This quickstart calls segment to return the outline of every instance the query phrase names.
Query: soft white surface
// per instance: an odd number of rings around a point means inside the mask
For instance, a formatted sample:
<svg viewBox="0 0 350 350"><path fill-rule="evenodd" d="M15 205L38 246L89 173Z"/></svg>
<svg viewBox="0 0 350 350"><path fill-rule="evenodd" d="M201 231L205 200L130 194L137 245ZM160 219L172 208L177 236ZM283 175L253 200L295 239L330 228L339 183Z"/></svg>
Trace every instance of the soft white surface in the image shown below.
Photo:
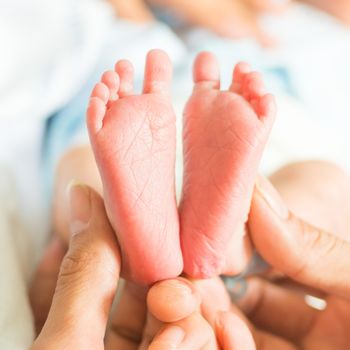
<svg viewBox="0 0 350 350"><path fill-rule="evenodd" d="M0 349L18 350L27 349L31 343L34 335L32 316L27 294L27 284L30 273L29 269L31 257L30 253L32 245L29 234L22 224L18 210L15 187L12 176L4 169L0 167L0 245L1 249L0 260Z"/></svg>
<svg viewBox="0 0 350 350"><path fill-rule="evenodd" d="M49 208L45 207L43 201L39 161L43 130L45 118L69 100L74 93L80 88L98 57L101 42L112 21L111 14L103 3L89 0L76 1L66 0L55 1L51 0L0 0L0 41L1 45L0 66L0 118L1 122L0 135L1 144L0 151L0 248L0 348L8 350L27 349L33 340L33 327L26 289L33 265L37 261L48 232Z"/></svg>
<svg viewBox="0 0 350 350"><path fill-rule="evenodd" d="M1 79L0 83L1 109L1 117L23 121L28 118L32 121L41 120L68 101L71 97L80 87L92 65L96 62L105 34L112 22L112 16L104 3L91 0L76 1L62 0L58 2L53 0L32 0L28 1L14 0L2 0L0 16L0 39L3 53L0 57L0 67Z"/></svg>
<svg viewBox="0 0 350 350"><path fill-rule="evenodd" d="M40 161L43 131L45 119L70 99L84 82L98 58L103 40L113 20L109 8L104 3L91 0L74 1L66 0L57 1L49 0L1 0L0 5L0 40L2 51L0 58L0 119L3 126L0 130L0 164L4 164L11 169L17 179L16 184L20 194L21 214L24 218L26 226L33 227L36 243L40 245L41 232L47 229L46 221L39 220L41 214L49 212L43 210L40 168Z"/></svg>

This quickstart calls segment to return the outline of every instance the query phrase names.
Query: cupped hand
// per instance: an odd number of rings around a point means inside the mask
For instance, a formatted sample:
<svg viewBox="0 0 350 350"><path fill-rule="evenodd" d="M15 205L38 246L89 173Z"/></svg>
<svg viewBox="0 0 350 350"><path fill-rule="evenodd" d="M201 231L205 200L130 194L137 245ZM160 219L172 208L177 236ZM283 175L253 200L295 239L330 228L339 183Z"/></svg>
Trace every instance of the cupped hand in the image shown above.
<svg viewBox="0 0 350 350"><path fill-rule="evenodd" d="M245 294L233 305L228 298L228 293L219 278L203 281L191 281L193 287L201 296L202 303L200 311L202 315L212 327L219 339L230 349L287 350L301 349L310 350L345 350L350 348L350 246L348 241L309 224L297 217L289 211L278 194L267 180L260 179L257 183L253 198L249 222L249 231L253 242L258 251L263 257L282 278L270 280L266 277L253 277L247 279L248 288Z"/></svg>
<svg viewBox="0 0 350 350"><path fill-rule="evenodd" d="M190 281L179 279L161 282L152 287L148 295L148 313L145 302L146 291L134 285L126 284L116 309L110 314L111 305L119 279L120 261L118 246L106 216L101 198L85 186L73 189L73 206L72 227L73 235L70 247L61 267L55 293L54 288L64 250L57 241L52 244L44 258L33 287L32 300L38 328L46 320L45 325L31 349L71 349L172 349L175 345L180 349L244 349L248 350L259 349L279 350L294 349L348 349L350 345L350 307L349 296L350 288L348 283L350 247L348 242L309 225L290 213L270 184L260 180L254 193L249 224L250 234L260 254L277 270L296 281L321 292L328 306L321 311L311 307L305 302L305 294L261 278L249 278L247 294L238 302L245 315L231 303L222 282L218 279L203 281ZM46 314L53 294L53 301L46 319ZM110 326L105 336L110 315Z"/></svg>
<svg viewBox="0 0 350 350"><path fill-rule="evenodd" d="M148 309L146 300L147 290L127 281L120 294L118 303L113 310L112 305L118 284L121 265L119 250L115 235L107 219L102 198L86 186L77 185L71 189L71 225L72 237L67 254L66 248L57 238L53 240L46 251L36 273L30 294L36 328L39 335L30 350L47 349L95 349L132 350L141 349L164 350L177 348L194 350L198 349L215 350L219 349L215 332L200 312L201 297L194 289L191 283L180 279L181 283L169 281L161 282L151 288L148 294ZM222 347L227 350L231 347Z"/></svg>
<svg viewBox="0 0 350 350"><path fill-rule="evenodd" d="M323 230L312 226L299 218L289 211L276 191L267 180L260 178L257 184L253 198L249 222L249 229L254 245L265 260L276 270L284 274L286 278L276 283L260 278L253 278L248 281L248 290L246 295L240 302L242 308L256 327L285 341L284 345L275 346L271 344L267 349L318 349L338 350L350 348L350 246L349 242ZM298 283L298 288L292 287L287 278ZM317 303L312 302L314 296L318 297Z"/></svg>
<svg viewBox="0 0 350 350"><path fill-rule="evenodd" d="M111 306L119 280L119 276L121 263L119 249L106 215L102 199L94 192L87 187L78 185L71 188L70 195L70 202L71 226L72 236L67 254L64 256L64 246L56 240L51 244L43 258L36 275L31 293L31 298L37 329L41 331L31 349L74 349L104 349L104 336Z"/></svg>

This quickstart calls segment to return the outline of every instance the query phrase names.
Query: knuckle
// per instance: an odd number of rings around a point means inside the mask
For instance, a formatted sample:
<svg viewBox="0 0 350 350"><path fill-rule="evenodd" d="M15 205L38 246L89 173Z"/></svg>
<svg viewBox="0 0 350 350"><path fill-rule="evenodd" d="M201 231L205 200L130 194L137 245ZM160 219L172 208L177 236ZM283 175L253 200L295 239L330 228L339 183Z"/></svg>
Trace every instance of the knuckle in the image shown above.
<svg viewBox="0 0 350 350"><path fill-rule="evenodd" d="M62 263L60 273L60 278L69 277L76 275L77 275L88 269L92 265L91 260L91 254L87 252L79 252L73 251L75 252L68 252Z"/></svg>
<svg viewBox="0 0 350 350"><path fill-rule="evenodd" d="M320 259L329 256L337 248L338 244L338 238L321 229L316 229L312 227L308 224L304 224L303 235L304 245L303 243L304 249L304 255L307 256L315 257L316 259Z"/></svg>
<svg viewBox="0 0 350 350"><path fill-rule="evenodd" d="M341 241L336 236L329 233L322 229L316 228L303 221L298 221L297 227L301 240L298 249L298 259L299 263L296 265L292 274L293 278L298 278L299 276L307 274L311 267L326 259L340 248Z"/></svg>
<svg viewBox="0 0 350 350"><path fill-rule="evenodd" d="M86 242L85 237L82 236L86 233L80 233L73 236L71 240L69 249L62 263L60 273L60 277L65 277L80 274L92 268L98 264L99 256L98 251L93 246L90 242Z"/></svg>
<svg viewBox="0 0 350 350"><path fill-rule="evenodd" d="M99 274L102 278L103 276L107 278L113 276L113 280L119 273L119 257L117 253L113 248L102 242L97 242L93 240L86 239L87 237L82 238L84 234L80 237L81 234L77 234L72 238L69 249L62 263L59 276L60 280L79 278L84 275L95 274Z"/></svg>

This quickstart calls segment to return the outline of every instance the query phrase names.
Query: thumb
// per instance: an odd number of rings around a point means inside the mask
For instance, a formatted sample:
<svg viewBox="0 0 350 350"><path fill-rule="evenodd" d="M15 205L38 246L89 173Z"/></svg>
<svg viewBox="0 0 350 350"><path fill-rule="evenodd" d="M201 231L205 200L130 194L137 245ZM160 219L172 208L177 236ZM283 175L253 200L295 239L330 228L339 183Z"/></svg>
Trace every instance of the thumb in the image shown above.
<svg viewBox="0 0 350 350"><path fill-rule="evenodd" d="M62 263L55 293L50 311L47 320L34 348L67 349L102 349L108 316L119 278L120 266L120 256L115 236L108 221L102 200L98 194L86 186L80 185L73 185L70 190L71 218L71 228L72 236L68 252Z"/></svg>
<svg viewBox="0 0 350 350"><path fill-rule="evenodd" d="M249 229L253 242L261 256L273 267L299 282L324 291L343 296L349 296L350 292L350 244L334 235L312 226L294 215L287 208L278 193L266 179L258 178L253 196L249 221Z"/></svg>

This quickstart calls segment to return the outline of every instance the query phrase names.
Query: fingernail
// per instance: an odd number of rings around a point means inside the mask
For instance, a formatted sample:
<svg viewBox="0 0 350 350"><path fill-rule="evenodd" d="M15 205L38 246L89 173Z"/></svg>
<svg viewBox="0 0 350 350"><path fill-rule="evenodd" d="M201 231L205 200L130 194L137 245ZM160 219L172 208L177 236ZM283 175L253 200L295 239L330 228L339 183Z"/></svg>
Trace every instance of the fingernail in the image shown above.
<svg viewBox="0 0 350 350"><path fill-rule="evenodd" d="M84 230L89 226L89 222L91 217L91 213L90 192L88 187L74 180L68 185L69 201L69 207L70 211L69 215L70 221L69 225L71 234L72 235L78 234Z"/></svg>
<svg viewBox="0 0 350 350"><path fill-rule="evenodd" d="M181 295L182 297L186 297L193 294L194 292L193 288L190 287L189 283L184 280L175 279L173 280L168 280L164 283L160 282L158 285L158 288L162 288L166 289L167 292L171 291L178 296Z"/></svg>
<svg viewBox="0 0 350 350"><path fill-rule="evenodd" d="M268 180L261 176L259 176L256 181L255 185L258 192L263 197L265 201L269 206L275 213L277 215L282 219L288 219L289 215L289 211L282 199L278 193Z"/></svg>
<svg viewBox="0 0 350 350"><path fill-rule="evenodd" d="M165 346L169 347L171 349L175 349L181 344L185 337L185 332L182 327L176 326L171 326L162 331L156 340L156 343L160 343Z"/></svg>

